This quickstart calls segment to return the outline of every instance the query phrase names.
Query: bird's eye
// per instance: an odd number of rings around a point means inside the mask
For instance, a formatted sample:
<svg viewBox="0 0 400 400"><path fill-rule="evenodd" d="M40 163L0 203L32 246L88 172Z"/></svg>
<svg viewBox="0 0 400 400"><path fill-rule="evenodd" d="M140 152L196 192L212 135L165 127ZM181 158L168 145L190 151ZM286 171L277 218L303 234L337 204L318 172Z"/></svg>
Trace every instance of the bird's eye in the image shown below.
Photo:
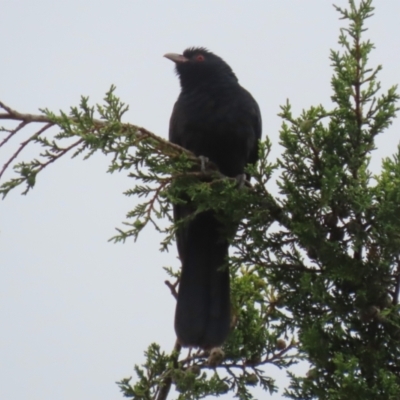
<svg viewBox="0 0 400 400"><path fill-rule="evenodd" d="M200 54L198 55L197 55L195 59L197 60L195 61L202 62L203 62L205 58L204 57L204 56Z"/></svg>

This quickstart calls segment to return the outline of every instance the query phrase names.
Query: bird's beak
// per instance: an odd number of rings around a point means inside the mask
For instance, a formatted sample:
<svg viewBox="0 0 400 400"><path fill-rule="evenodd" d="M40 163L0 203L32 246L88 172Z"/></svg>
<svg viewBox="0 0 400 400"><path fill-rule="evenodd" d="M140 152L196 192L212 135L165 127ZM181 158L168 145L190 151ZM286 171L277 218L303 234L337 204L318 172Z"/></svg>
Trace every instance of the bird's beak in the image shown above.
<svg viewBox="0 0 400 400"><path fill-rule="evenodd" d="M182 55L175 53L167 53L163 56L166 58L172 61L177 64L189 61L190 60Z"/></svg>

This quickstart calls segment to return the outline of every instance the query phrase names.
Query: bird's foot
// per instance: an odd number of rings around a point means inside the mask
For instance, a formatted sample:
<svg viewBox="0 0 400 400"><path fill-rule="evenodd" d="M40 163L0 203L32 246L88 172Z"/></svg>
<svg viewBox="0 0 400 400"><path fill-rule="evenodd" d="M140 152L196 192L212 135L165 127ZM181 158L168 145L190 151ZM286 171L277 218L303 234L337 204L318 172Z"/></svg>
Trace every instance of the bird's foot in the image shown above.
<svg viewBox="0 0 400 400"><path fill-rule="evenodd" d="M237 181L238 187L239 189L243 188L243 187L245 184L247 178L246 174L242 173L244 174L240 174L235 177L235 178Z"/></svg>
<svg viewBox="0 0 400 400"><path fill-rule="evenodd" d="M201 165L201 171L202 173L206 173L206 164L209 162L209 158L201 155L198 158L200 159Z"/></svg>
<svg viewBox="0 0 400 400"><path fill-rule="evenodd" d="M214 368L221 364L225 356L225 354L221 347L215 347L211 349L207 362L207 363L209 366Z"/></svg>

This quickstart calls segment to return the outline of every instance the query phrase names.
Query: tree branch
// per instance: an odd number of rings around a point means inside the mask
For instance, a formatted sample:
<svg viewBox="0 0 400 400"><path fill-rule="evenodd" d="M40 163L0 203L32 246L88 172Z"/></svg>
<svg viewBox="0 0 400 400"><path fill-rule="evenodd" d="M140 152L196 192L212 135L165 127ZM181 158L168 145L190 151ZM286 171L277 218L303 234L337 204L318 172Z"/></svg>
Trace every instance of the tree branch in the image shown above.
<svg viewBox="0 0 400 400"><path fill-rule="evenodd" d="M155 400L166 400L168 396L171 386L172 382L172 378L170 374L167 374L158 388L158 393L155 398ZM179 368L178 362L178 358L181 350L181 346L178 341L177 339L176 341L172 352L173 364L174 368Z"/></svg>

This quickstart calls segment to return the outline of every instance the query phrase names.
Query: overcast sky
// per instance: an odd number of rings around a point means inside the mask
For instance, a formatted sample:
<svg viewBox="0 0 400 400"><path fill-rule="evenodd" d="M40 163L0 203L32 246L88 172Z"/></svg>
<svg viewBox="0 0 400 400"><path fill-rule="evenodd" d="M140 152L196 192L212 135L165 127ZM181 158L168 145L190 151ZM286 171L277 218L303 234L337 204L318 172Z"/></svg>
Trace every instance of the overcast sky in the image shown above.
<svg viewBox="0 0 400 400"><path fill-rule="evenodd" d="M133 374L133 365L144 361L143 352L151 342L159 342L167 352L172 348L175 340L173 328L174 301L163 282L167 278L161 266L177 266L176 252L162 253L158 251L161 237L148 228L137 241L116 245L107 242L134 203L121 193L135 184L123 174L105 174L109 160L99 154L88 161L64 159L47 168L38 178L36 188L27 196L20 196L18 191L12 192L0 205L0 400L92 400L114 400L123 398L114 382ZM111 84L117 85L117 94L131 107L124 120L142 126L166 138L170 113L180 89L171 62L161 56L168 52L181 52L188 46L205 46L229 62L241 82L256 98L261 108L264 128L263 136L268 135L274 144L273 157L278 156L279 106L290 98L295 114L312 105L330 105L330 48L338 49L337 40L342 23L329 0L214 1L58 0L2 0L0 4L0 33L2 48L0 75L0 100L21 112L37 113L39 108L68 111L69 106L78 104L81 95L89 95L92 102L100 102ZM371 58L371 65L384 64L380 76L384 90L400 81L400 34L399 30L400 2L396 0L377 1L376 15L370 21L368 35L377 47ZM399 121L377 140L379 149L375 153L371 167L377 172L382 158L393 153L399 141ZM29 132L27 130L0 151L1 166ZM268 372L281 383L285 373L269 367ZM27 160L38 154L38 149L28 149L19 159ZM347 1L337 0L336 5L345 6Z"/></svg>

